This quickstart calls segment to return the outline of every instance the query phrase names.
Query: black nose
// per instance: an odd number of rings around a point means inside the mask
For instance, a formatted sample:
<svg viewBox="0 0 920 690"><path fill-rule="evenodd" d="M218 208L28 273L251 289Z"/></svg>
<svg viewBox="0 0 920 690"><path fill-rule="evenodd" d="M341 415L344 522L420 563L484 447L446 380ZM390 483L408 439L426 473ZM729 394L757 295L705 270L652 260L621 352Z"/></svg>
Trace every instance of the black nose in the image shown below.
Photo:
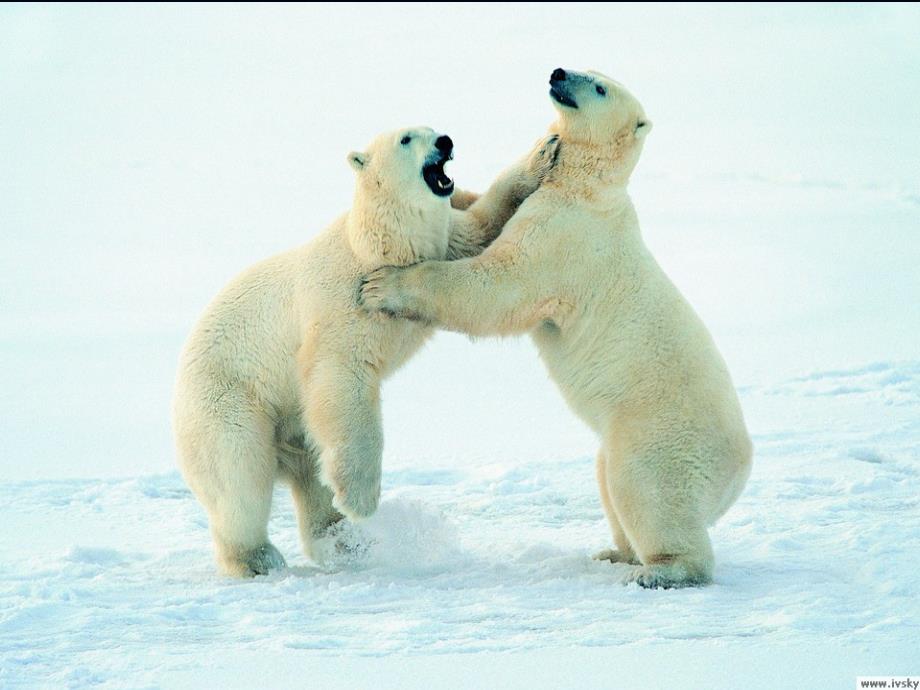
<svg viewBox="0 0 920 690"><path fill-rule="evenodd" d="M565 81L567 76L565 70L561 68L556 68L551 75L551 81Z"/></svg>
<svg viewBox="0 0 920 690"><path fill-rule="evenodd" d="M435 146L437 150L443 153L447 153L451 152L453 147L453 143L449 136L443 135L437 138L435 142Z"/></svg>

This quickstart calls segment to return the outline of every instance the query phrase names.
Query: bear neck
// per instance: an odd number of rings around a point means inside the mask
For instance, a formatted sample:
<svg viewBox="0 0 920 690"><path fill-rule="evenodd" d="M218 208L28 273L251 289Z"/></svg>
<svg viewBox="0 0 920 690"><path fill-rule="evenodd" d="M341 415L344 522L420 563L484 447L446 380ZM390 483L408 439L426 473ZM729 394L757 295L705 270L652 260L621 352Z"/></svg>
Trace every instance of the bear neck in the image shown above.
<svg viewBox="0 0 920 690"><path fill-rule="evenodd" d="M375 268L383 265L404 266L425 260L442 260L446 258L448 244L449 204L431 204L426 207L411 204L397 198L378 199L376 195L368 195L359 189L356 193L353 205L346 221L346 235L353 253L364 266Z"/></svg>
<svg viewBox="0 0 920 690"><path fill-rule="evenodd" d="M548 175L543 185L557 190L574 199L585 200L603 200L609 203L621 202L627 205L631 204L627 190L632 167L628 161L628 144L625 140L627 133L617 137L614 141L601 145L568 140L562 135L559 155L553 169Z"/></svg>

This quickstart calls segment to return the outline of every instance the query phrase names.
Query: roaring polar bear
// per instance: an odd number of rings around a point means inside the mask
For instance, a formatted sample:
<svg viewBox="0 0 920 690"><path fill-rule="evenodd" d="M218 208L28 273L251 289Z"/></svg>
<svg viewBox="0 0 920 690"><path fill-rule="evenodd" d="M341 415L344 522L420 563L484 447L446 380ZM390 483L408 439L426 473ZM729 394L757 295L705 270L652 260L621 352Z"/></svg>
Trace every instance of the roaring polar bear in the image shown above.
<svg viewBox="0 0 920 690"><path fill-rule="evenodd" d="M427 128L413 128L378 136L366 152L352 152L347 158L358 175L352 208L310 243L257 264L232 281L207 308L190 337L181 356L172 413L179 463L188 484L207 510L220 568L227 574L250 577L284 565L284 559L268 539L267 527L275 478L285 479L292 488L304 550L311 557L311 541L344 515L355 519L370 515L377 507L380 489L382 438L379 396L381 382L411 356L432 333L428 326L367 313L357 305L360 276L384 264L407 265L424 259L454 259L479 253L499 232L524 199L535 190L554 161L557 138L542 139L530 155L501 175L483 196L460 192L452 209L453 182L443 170L454 148L450 138Z"/></svg>
<svg viewBox="0 0 920 690"><path fill-rule="evenodd" d="M559 115L550 131L561 137L557 162L538 191L527 199L496 240L482 255L454 262L428 261L405 269L385 268L369 274L361 291L365 307L476 335L531 334L551 375L574 411L603 439L596 466L601 497L616 548L596 557L633 564L626 579L647 587L675 587L711 582L714 560L707 529L738 498L751 469L751 445L729 372L704 325L655 261L641 239L637 216L626 187L651 125L638 101L619 83L596 72L580 73L556 68L550 79L550 95Z"/></svg>

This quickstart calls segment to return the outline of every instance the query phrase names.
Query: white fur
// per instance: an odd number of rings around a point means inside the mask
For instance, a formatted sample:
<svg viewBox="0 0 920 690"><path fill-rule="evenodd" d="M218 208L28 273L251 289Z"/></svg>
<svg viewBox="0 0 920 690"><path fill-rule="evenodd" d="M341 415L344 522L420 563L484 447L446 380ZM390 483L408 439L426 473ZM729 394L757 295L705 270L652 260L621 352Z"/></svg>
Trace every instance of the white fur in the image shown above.
<svg viewBox="0 0 920 690"><path fill-rule="evenodd" d="M496 241L480 256L450 263L428 262L406 269L383 269L371 274L362 294L366 307L413 314L446 328L478 335L530 333L550 373L573 410L603 439L596 466L601 496L617 550L604 552L599 557L636 564L628 578L646 586L677 586L711 581L714 560L707 529L739 496L750 470L751 448L736 393L724 363L704 325L657 264L642 241L637 217L626 188L650 125L638 101L618 83L597 73L574 74L578 110L556 104L560 117L551 129L562 137L557 164L539 190L524 203ZM595 91L598 83L608 91L604 97Z"/></svg>
<svg viewBox="0 0 920 690"><path fill-rule="evenodd" d="M254 575L282 566L285 561L268 539L267 528L273 484L278 476L288 481L293 491L304 549L311 556L311 541L344 514L355 519L372 514L379 500L382 446L379 395L380 382L410 357L430 334L429 326L364 312L357 304L360 276L384 264L406 265L425 259L446 259L472 255L492 240L523 199L536 188L555 154L554 142L542 142L530 157L506 171L483 197L458 192L457 205L467 210L452 209L449 198L435 196L421 178L421 166L434 151L435 131L417 128L378 136L367 152L348 154L357 176L353 207L309 244L258 263L231 282L206 309L182 352L173 409L179 463L187 482L208 511L220 567L230 575Z"/></svg>

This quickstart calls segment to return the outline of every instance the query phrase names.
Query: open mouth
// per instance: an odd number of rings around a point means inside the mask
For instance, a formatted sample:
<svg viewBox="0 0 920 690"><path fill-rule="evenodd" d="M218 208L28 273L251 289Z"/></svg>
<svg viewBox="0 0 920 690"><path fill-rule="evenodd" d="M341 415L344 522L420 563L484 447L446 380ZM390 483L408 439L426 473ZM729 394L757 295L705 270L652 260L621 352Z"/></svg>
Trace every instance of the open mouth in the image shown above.
<svg viewBox="0 0 920 690"><path fill-rule="evenodd" d="M575 109L579 109L577 103L567 92L564 86L562 86L560 82L550 81L551 86L549 93L554 100L564 106Z"/></svg>
<svg viewBox="0 0 920 690"><path fill-rule="evenodd" d="M451 153L446 154L439 152L439 158L431 162L426 162L422 169L422 175L425 182L431 191L438 196L449 196L454 190L454 181L446 175L444 171L444 167L447 162L453 158Z"/></svg>

